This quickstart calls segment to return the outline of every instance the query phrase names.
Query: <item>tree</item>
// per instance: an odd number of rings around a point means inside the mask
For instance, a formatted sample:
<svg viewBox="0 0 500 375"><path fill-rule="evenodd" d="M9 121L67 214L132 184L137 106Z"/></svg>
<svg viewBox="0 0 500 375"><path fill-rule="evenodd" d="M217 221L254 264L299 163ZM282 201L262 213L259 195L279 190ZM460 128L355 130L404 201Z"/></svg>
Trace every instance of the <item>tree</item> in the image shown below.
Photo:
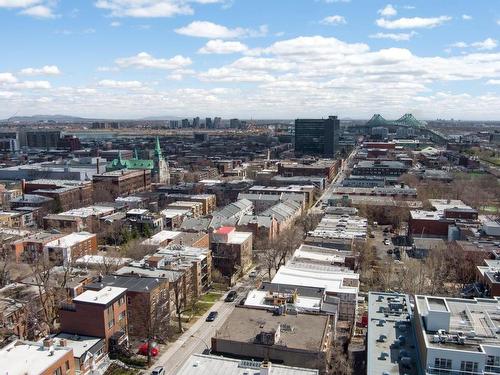
<svg viewBox="0 0 500 375"><path fill-rule="evenodd" d="M174 304L176 312L179 333L183 332L182 320L182 316L185 312L190 311L192 312L196 303L196 299L192 290L193 286L189 282L188 277L184 274L170 284L173 291L174 299Z"/></svg>

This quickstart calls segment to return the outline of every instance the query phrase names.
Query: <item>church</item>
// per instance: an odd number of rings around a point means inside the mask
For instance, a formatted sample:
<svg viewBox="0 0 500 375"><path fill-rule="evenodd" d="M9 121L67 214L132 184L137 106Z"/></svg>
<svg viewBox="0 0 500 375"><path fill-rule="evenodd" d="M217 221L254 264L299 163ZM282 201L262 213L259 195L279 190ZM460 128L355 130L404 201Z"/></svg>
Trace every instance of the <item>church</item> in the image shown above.
<svg viewBox="0 0 500 375"><path fill-rule="evenodd" d="M118 158L111 161L107 166L107 171L112 171L124 169L133 170L150 170L153 183L169 184L170 178L167 160L163 157L158 136L156 140L153 159L139 159L136 151L133 159L122 159L120 152Z"/></svg>

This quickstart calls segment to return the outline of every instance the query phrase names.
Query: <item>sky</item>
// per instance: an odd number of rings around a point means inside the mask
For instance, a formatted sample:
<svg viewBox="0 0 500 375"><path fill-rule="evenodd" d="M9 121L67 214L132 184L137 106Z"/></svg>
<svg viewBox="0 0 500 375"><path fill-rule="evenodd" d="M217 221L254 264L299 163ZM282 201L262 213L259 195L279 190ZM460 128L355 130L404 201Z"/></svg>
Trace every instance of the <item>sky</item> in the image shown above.
<svg viewBox="0 0 500 375"><path fill-rule="evenodd" d="M500 0L407 0L403 1L355 0L0 0L0 119L17 115L58 114L97 118L141 118L151 116L212 117L256 119L339 116L343 118L369 118L375 112L391 120L409 112L420 119L500 120Z"/></svg>

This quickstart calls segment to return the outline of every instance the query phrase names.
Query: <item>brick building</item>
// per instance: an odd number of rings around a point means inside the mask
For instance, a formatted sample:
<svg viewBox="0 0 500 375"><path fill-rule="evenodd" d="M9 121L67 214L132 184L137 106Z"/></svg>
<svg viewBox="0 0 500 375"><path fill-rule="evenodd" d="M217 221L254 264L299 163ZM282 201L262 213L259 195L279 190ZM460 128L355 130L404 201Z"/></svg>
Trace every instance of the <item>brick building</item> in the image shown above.
<svg viewBox="0 0 500 375"><path fill-rule="evenodd" d="M73 299L71 303L67 303L61 304L59 313L61 330L68 333L98 337L104 338L106 351L110 351L116 346L124 344L128 339L126 288L106 287L98 291L88 290Z"/></svg>
<svg viewBox="0 0 500 375"><path fill-rule="evenodd" d="M38 180L28 181L24 183L25 193L35 194L51 198L53 199L56 212L69 210L86 206L92 204L92 195L93 187L91 181L54 180L40 179Z"/></svg>
<svg viewBox="0 0 500 375"><path fill-rule="evenodd" d="M86 255L97 255L97 238L96 234L85 232L77 232L58 238L45 244L44 249L44 255L53 263L66 265L79 258Z"/></svg>
<svg viewBox="0 0 500 375"><path fill-rule="evenodd" d="M94 175L93 178L94 200L99 201L106 201L112 198L113 200L120 196L127 195L150 190L151 186L151 170L116 170L118 171L107 172L102 174Z"/></svg>
<svg viewBox="0 0 500 375"><path fill-rule="evenodd" d="M252 242L253 236L251 232L240 232L236 231L235 227L222 227L212 232L211 246L213 262L213 266L221 272L223 276L230 277L237 276L238 272L243 272L251 266L252 262L253 247Z"/></svg>

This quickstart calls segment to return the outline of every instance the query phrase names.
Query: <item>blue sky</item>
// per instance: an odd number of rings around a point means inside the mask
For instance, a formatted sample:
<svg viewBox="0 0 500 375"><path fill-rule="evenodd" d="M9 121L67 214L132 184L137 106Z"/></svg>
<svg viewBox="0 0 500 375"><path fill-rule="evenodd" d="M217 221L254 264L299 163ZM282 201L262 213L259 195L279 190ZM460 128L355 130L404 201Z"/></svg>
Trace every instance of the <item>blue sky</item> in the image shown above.
<svg viewBox="0 0 500 375"><path fill-rule="evenodd" d="M0 119L14 115L61 114L91 117L136 118L155 115L240 117L245 118L289 118L337 114L343 117L365 118L376 112L392 119L410 111L420 118L500 119L500 2L496 0L411 0L405 1L349 0L0 0L0 43L4 52L0 61Z"/></svg>

